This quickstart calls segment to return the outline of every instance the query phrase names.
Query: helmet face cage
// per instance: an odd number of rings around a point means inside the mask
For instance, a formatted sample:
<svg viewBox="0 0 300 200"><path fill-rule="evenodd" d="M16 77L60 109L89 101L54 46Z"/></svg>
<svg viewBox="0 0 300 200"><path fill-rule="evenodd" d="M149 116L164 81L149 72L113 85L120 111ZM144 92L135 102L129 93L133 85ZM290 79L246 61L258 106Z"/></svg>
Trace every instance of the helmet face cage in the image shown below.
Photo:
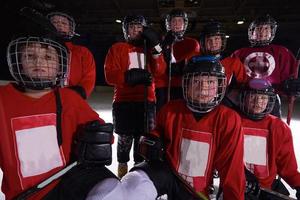
<svg viewBox="0 0 300 200"><path fill-rule="evenodd" d="M264 118L267 114L271 113L275 104L276 99L276 95L273 90L272 88L262 89L256 89L246 88L240 95L240 110L249 118L253 120L259 120Z"/></svg>
<svg viewBox="0 0 300 200"><path fill-rule="evenodd" d="M50 88L58 85L63 82L66 77L67 68L69 64L68 57L68 52L66 48L62 45L52 40L46 38L38 37L24 37L16 39L10 42L7 49L7 59L9 67L10 72L13 77L18 83L26 88L31 89L38 90L42 90L46 88Z"/></svg>
<svg viewBox="0 0 300 200"><path fill-rule="evenodd" d="M206 24L204 27L203 33L201 34L200 39L201 49L202 49L204 54L209 55L214 55L222 53L225 50L227 42L226 34L224 29L221 23L212 21ZM213 36L220 36L222 41L220 49L214 50L208 50L206 44L206 38L212 37Z"/></svg>
<svg viewBox="0 0 300 200"><path fill-rule="evenodd" d="M166 17L165 22L165 26L167 31L172 31L175 36L179 38L182 38L188 26L188 18L187 13L182 10L172 10ZM182 31L177 32L173 32L171 29L171 20L176 17L182 17L184 22L184 26Z"/></svg>
<svg viewBox="0 0 300 200"><path fill-rule="evenodd" d="M140 15L129 15L125 17L122 23L122 28L124 37L126 41L129 41L130 39L129 35L128 28L130 24L139 24L143 26L143 27L147 27L147 22L144 16Z"/></svg>
<svg viewBox="0 0 300 200"><path fill-rule="evenodd" d="M55 27L56 27L55 23L59 23L63 25L63 26L67 26L69 27L69 31L67 32L59 31L58 29L58 33L63 36L63 37L67 39L71 39L75 34L75 30L76 24L74 18L64 13L60 12L52 12L47 15L47 17ZM68 20L68 24L65 24L65 22L61 20L54 22L54 17L57 17L55 16L62 17Z"/></svg>
<svg viewBox="0 0 300 200"><path fill-rule="evenodd" d="M273 18L268 15L267 16L259 18L251 23L249 26L248 31L248 38L251 45L252 46L260 46L269 45L273 40L275 36L277 28L277 23ZM270 28L270 33L268 33L268 37L266 39L262 40L258 40L258 35L261 30L262 26L269 26Z"/></svg>
<svg viewBox="0 0 300 200"><path fill-rule="evenodd" d="M196 72L192 73L186 73L183 77L182 85L184 98L186 102L188 108L192 111L198 113L208 113L219 104L222 100L225 94L226 88L226 75L222 72Z"/></svg>

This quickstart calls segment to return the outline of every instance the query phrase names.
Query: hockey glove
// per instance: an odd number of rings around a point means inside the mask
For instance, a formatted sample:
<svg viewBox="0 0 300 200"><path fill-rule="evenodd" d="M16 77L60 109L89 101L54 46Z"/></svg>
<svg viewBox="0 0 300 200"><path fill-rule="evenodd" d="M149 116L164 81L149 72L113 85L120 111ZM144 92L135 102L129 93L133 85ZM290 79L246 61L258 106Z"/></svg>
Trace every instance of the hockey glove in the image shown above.
<svg viewBox="0 0 300 200"><path fill-rule="evenodd" d="M144 31L142 32L142 36L145 40L146 38L147 43L147 47L151 48L155 48L155 50L162 49L159 47L160 39L159 35L154 29L150 28L144 28ZM162 51L160 50L159 54Z"/></svg>
<svg viewBox="0 0 300 200"><path fill-rule="evenodd" d="M173 31L168 31L168 32L165 37L162 43L162 45L164 48L168 46L169 46L173 45L171 44L174 43L175 39L175 37L173 33L171 32Z"/></svg>
<svg viewBox="0 0 300 200"><path fill-rule="evenodd" d="M171 63L171 76L179 76L183 75L183 69L185 66L185 62L184 60L176 63Z"/></svg>
<svg viewBox="0 0 300 200"><path fill-rule="evenodd" d="M130 85L134 86L140 84L146 85L147 86L151 85L152 81L152 77L150 73L147 70L138 68L134 68L125 72L125 82Z"/></svg>
<svg viewBox="0 0 300 200"><path fill-rule="evenodd" d="M258 197L260 192L260 185L257 179L253 173L251 172L245 167L246 186L245 193L246 196Z"/></svg>
<svg viewBox="0 0 300 200"><path fill-rule="evenodd" d="M283 86L283 91L288 95L299 97L300 95L300 78L296 79L290 78L292 79L288 79L284 81Z"/></svg>
<svg viewBox="0 0 300 200"><path fill-rule="evenodd" d="M157 161L164 161L164 147L163 143L161 139L155 136L149 134L145 136L141 136L141 137L139 141L139 154L146 160L150 162Z"/></svg>
<svg viewBox="0 0 300 200"><path fill-rule="evenodd" d="M78 85L74 85L76 86L70 86L67 88L71 89L81 96L84 100L85 99L87 98L86 92L84 88Z"/></svg>
<svg viewBox="0 0 300 200"><path fill-rule="evenodd" d="M112 145L114 139L113 134L113 125L110 123L100 124L100 121L93 121L88 123L79 131L75 140L75 155L77 155L78 162L85 165L102 166L106 165L110 165L112 161L112 149L111 145Z"/></svg>

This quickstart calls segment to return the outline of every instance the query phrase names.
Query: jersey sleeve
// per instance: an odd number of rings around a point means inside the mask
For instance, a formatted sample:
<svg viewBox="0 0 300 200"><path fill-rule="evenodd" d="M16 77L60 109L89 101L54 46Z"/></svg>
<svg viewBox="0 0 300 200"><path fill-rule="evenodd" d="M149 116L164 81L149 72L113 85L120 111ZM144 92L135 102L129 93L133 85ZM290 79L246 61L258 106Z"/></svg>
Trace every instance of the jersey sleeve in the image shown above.
<svg viewBox="0 0 300 200"><path fill-rule="evenodd" d="M299 173L296 159L293 146L293 141L292 137L291 130L284 122L280 121L279 120L276 126L272 126L272 131L275 136L276 134L277 140L276 138L277 143L275 148L277 149L276 163L278 171L278 174L292 187L300 187L300 173Z"/></svg>
<svg viewBox="0 0 300 200"><path fill-rule="evenodd" d="M83 125L87 123L88 122L98 120L101 124L106 122L103 119L99 117L98 113L91 108L87 102L83 99L75 92L74 91L67 88L66 89L62 88L64 89L61 92L62 100L63 106L62 104L63 113L67 113L68 116L64 116L63 119L68 119L73 122L71 123L75 123L78 125Z"/></svg>
<svg viewBox="0 0 300 200"><path fill-rule="evenodd" d="M150 59L150 63L149 61L150 66L150 70L153 75L155 76L159 76L165 73L167 66L163 56L163 54L161 54L158 56L153 57L152 55L147 57L151 58Z"/></svg>
<svg viewBox="0 0 300 200"><path fill-rule="evenodd" d="M106 56L104 66L105 77L108 84L115 86L121 86L123 85L125 81L124 74L126 70L124 67L123 69L121 65L122 53L122 48L117 48L120 46L113 45L109 50Z"/></svg>
<svg viewBox="0 0 300 200"><path fill-rule="evenodd" d="M82 79L80 80L79 85L80 85L85 89L87 96L90 96L93 90L95 85L96 75L96 66L93 54L86 48L84 47L82 47L82 58L83 70Z"/></svg>
<svg viewBox="0 0 300 200"><path fill-rule="evenodd" d="M218 171L220 175L220 183L224 193L224 199L233 199L240 200L244 199L245 181L244 167L243 156L243 135L241 131L241 120L239 116L233 110L232 113L223 113L223 117L219 118L217 123L221 125L215 127L222 127L219 131L220 134L218 139L218 143L216 155L215 160L215 166Z"/></svg>
<svg viewBox="0 0 300 200"><path fill-rule="evenodd" d="M234 58L233 65L232 63L234 70L233 72L236 79L238 83L246 83L248 81L249 77L247 76L245 68L243 64L240 60L239 58Z"/></svg>
<svg viewBox="0 0 300 200"><path fill-rule="evenodd" d="M174 55L178 63L179 62L183 60L188 60L194 56L200 54L200 45L198 41L194 39L190 38L187 38L182 41L177 43L175 43L174 48Z"/></svg>
<svg viewBox="0 0 300 200"><path fill-rule="evenodd" d="M280 49L279 56L281 59L278 61L280 61L281 69L280 78L281 82L289 78L293 78L294 77L296 73L296 69L298 68L296 59L295 58L291 51L284 47L283 47Z"/></svg>

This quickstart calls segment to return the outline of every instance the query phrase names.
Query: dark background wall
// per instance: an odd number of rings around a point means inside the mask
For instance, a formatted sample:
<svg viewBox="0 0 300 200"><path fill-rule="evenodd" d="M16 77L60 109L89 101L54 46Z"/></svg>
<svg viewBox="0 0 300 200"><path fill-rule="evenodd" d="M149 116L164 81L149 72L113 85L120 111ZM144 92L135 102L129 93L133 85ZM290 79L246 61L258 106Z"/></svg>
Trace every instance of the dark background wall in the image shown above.
<svg viewBox="0 0 300 200"><path fill-rule="evenodd" d="M97 67L97 85L106 85L103 70L103 65L106 53L110 46L115 42L123 39L123 34L121 28L121 24L116 23L114 19L123 19L124 16L130 13L141 13L147 17L152 27L161 33L165 32L163 19L168 11L174 8L182 8L188 12L190 22L188 31L186 35L198 39L203 25L210 19L214 18L222 22L225 26L230 37L227 44L225 55L229 55L235 50L249 45L247 37L247 29L250 22L256 17L261 14L269 13L276 19L279 25L276 36L273 43L282 45L288 47L296 56L300 43L300 1L292 0L288 0L283 2L278 0L254 0L250 1L244 0L227 0L223 1L215 0L143 0L65 0L61 1L55 0L5 0L0 9L1 30L0 49L0 80L11 80L6 61L6 48L9 42L18 32L23 31L19 29L21 21L17 11L24 6L28 6L34 8L43 14L46 14L51 11L63 11L68 13L74 17L77 24L76 31L82 35L74 39L75 43L81 44L89 48L94 55ZM240 25L236 24L237 19L244 19L246 24Z"/></svg>

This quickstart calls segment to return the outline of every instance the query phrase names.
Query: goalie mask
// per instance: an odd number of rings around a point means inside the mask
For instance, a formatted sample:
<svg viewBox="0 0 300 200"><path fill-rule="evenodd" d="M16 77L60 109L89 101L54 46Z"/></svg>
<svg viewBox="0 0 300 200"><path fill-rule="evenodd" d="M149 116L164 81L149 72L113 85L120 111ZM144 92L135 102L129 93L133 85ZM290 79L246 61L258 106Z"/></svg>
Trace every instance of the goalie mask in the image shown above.
<svg viewBox="0 0 300 200"><path fill-rule="evenodd" d="M222 24L218 22L211 20L211 21L204 25L203 31L202 32L200 36L200 40L201 48L204 54L209 55L215 55L219 54L225 50L227 40L225 30Z"/></svg>
<svg viewBox="0 0 300 200"><path fill-rule="evenodd" d="M47 17L56 28L58 32L63 38L68 39L72 39L72 38L75 34L75 26L76 26L74 18L64 13L60 12L52 12L47 15Z"/></svg>
<svg viewBox="0 0 300 200"><path fill-rule="evenodd" d="M182 38L187 28L188 24L188 20L187 13L180 9L173 9L166 17L165 22L165 26L167 31L172 31L172 32L176 39L177 38Z"/></svg>
<svg viewBox="0 0 300 200"><path fill-rule="evenodd" d="M212 56L197 56L192 58L184 70L183 80L182 81L183 93L187 106L192 112L199 113L208 113L219 104L222 100L225 94L226 88L226 78L224 69L220 62Z"/></svg>
<svg viewBox="0 0 300 200"><path fill-rule="evenodd" d="M240 95L240 108L241 112L247 116L249 118L253 120L258 120L262 119L273 110L274 104L275 106L276 95L272 86L270 82L266 80L262 79L253 79L249 81L247 85L243 90Z"/></svg>
<svg viewBox="0 0 300 200"><path fill-rule="evenodd" d="M21 37L17 39L10 42L7 49L7 59L9 67L10 72L13 77L18 83L19 85L23 86L28 89L41 90L59 85L65 78L67 70L68 64L68 52L65 46L51 39L42 37Z"/></svg>
<svg viewBox="0 0 300 200"><path fill-rule="evenodd" d="M140 15L129 15L125 17L122 23L122 28L125 40L132 43L137 44L142 44L141 32L143 32L144 27L147 27L147 22L144 16Z"/></svg>
<svg viewBox="0 0 300 200"><path fill-rule="evenodd" d="M248 37L249 41L251 44L251 46L262 46L269 45L273 40L274 39L277 28L277 22L269 15L264 15L266 16L262 16L254 20L250 25L248 29Z"/></svg>

